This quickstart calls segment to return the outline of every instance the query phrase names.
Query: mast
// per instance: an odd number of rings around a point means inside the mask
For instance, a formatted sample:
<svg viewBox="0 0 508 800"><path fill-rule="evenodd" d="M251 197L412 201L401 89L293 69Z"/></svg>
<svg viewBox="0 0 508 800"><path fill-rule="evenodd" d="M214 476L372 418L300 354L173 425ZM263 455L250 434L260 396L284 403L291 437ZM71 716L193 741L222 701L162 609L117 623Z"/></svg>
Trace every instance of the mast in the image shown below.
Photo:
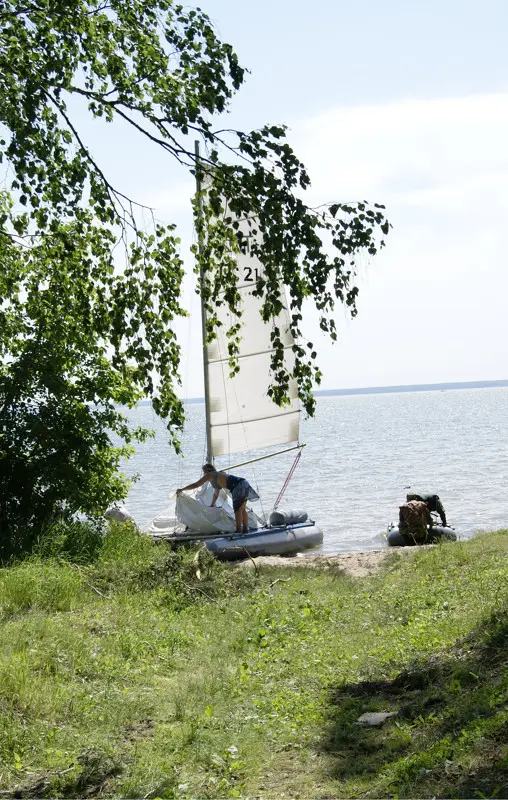
<svg viewBox="0 0 508 800"><path fill-rule="evenodd" d="M206 313L203 302L201 292L200 294L202 332L203 354L204 387L205 401L206 450L206 462L212 462L213 458L212 451L211 435L210 412L209 380L208 371L208 352L206 344ZM202 216L201 178L199 168L200 156L199 145L199 141L195 140L196 185L198 209L198 214ZM204 270L202 264L200 264L200 289L202 289L204 281ZM201 254L202 248L202 235L200 231L198 234L198 249Z"/></svg>

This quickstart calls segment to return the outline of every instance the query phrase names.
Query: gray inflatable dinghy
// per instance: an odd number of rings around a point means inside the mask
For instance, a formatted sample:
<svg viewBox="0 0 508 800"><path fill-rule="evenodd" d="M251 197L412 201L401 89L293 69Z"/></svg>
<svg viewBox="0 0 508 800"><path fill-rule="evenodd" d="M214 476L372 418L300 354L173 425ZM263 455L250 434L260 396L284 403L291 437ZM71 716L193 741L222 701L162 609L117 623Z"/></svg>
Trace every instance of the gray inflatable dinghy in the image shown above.
<svg viewBox="0 0 508 800"><path fill-rule="evenodd" d="M205 540L206 548L221 560L232 560L241 559L247 556L290 555L320 546L323 541L323 531L312 521L307 519L306 521L283 525L271 525L246 534L228 534Z"/></svg>
<svg viewBox="0 0 508 800"><path fill-rule="evenodd" d="M441 541L457 541L457 535L453 527L435 524L429 531L428 539L424 544L432 544ZM397 525L392 523L388 526L387 533L388 546L395 547L414 546L416 543L412 541L409 536L401 534Z"/></svg>

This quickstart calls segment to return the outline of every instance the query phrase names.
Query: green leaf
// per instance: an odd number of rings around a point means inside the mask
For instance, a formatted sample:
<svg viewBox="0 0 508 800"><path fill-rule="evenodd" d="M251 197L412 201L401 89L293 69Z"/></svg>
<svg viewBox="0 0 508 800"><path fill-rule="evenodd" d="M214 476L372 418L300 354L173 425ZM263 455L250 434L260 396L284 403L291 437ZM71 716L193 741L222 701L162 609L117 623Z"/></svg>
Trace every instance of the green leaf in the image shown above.
<svg viewBox="0 0 508 800"><path fill-rule="evenodd" d="M158 143L162 157L173 157L191 173L208 179L191 205L200 246L193 247L202 301L207 310L207 340L214 341L219 325L218 303L233 321L226 333L231 376L240 374L242 299L238 286L238 256L247 251L256 259L255 295L261 299L261 316L272 332L271 379L265 391L281 407L289 403L292 380L308 414L315 412L314 387L321 380L316 349L302 338L302 301L315 303L322 330L336 340L334 320L336 301L356 314L355 260L365 253L375 255L390 229L381 205L335 203L317 210L304 202L311 178L289 144L285 125L264 125L259 130L231 132L227 142L214 132L214 116L224 114L246 73L231 45L221 41L206 13L164 0L125 0L102 7L92 0L74 0L65 15L58 3L34 4L13 0L1 6L0 73L2 84L0 153L11 179L10 193L0 191L0 307L2 315L0 330L0 424L6 479L0 482L0 529L10 534L0 540L0 558L29 548L47 521L55 516L79 513L99 517L111 501L125 496L129 485L119 471L120 461L132 451L132 442L147 435L132 428L119 409L149 396L154 410L166 421L169 443L179 451L184 408L175 391L180 383L180 352L174 331L176 319L186 313L180 302L184 268L176 227L167 220L147 224L150 215L114 186L110 168L89 145L77 101L81 101L98 130L104 122L128 125L141 147ZM282 310L280 286L285 285L294 347L295 365L288 368L278 319ZM190 130L207 145L199 165L187 145Z"/></svg>

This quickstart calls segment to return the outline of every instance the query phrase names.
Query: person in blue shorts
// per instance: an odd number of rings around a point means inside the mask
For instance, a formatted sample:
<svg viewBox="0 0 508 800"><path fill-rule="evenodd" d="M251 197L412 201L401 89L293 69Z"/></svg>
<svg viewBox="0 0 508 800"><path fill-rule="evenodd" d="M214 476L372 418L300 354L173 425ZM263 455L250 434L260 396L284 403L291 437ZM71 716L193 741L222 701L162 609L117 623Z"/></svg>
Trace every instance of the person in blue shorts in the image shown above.
<svg viewBox="0 0 508 800"><path fill-rule="evenodd" d="M211 506L214 506L217 500L221 489L225 489L231 494L235 516L236 528L236 532L248 533L248 518L246 506L248 500L253 501L259 499L259 496L250 485L246 479L223 472L218 472L212 464L205 464L202 469L203 475L199 480L187 486L177 490L177 494L184 491L196 489L201 486L206 482L210 482L214 490Z"/></svg>

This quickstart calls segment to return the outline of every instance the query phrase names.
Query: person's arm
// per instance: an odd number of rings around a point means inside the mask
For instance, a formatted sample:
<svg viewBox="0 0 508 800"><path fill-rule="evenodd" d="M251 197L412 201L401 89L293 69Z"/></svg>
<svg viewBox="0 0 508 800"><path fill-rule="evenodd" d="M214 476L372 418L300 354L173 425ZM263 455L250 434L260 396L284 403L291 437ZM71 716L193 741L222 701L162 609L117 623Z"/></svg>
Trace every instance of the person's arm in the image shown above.
<svg viewBox="0 0 508 800"><path fill-rule="evenodd" d="M211 507L214 507L217 500L219 496L220 490L220 488L216 488L214 491L214 493L213 498L211 503Z"/></svg>
<svg viewBox="0 0 508 800"><path fill-rule="evenodd" d="M436 504L436 509L441 519L442 525L445 526L447 525L446 516L444 508L438 496Z"/></svg>
<svg viewBox="0 0 508 800"><path fill-rule="evenodd" d="M430 511L427 505L425 503L425 522L429 527L433 527L434 521Z"/></svg>
<svg viewBox="0 0 508 800"><path fill-rule="evenodd" d="M188 485L179 489L177 489L177 494L178 494L184 491L195 489L201 486L207 481L210 479L205 475L196 482Z"/></svg>

